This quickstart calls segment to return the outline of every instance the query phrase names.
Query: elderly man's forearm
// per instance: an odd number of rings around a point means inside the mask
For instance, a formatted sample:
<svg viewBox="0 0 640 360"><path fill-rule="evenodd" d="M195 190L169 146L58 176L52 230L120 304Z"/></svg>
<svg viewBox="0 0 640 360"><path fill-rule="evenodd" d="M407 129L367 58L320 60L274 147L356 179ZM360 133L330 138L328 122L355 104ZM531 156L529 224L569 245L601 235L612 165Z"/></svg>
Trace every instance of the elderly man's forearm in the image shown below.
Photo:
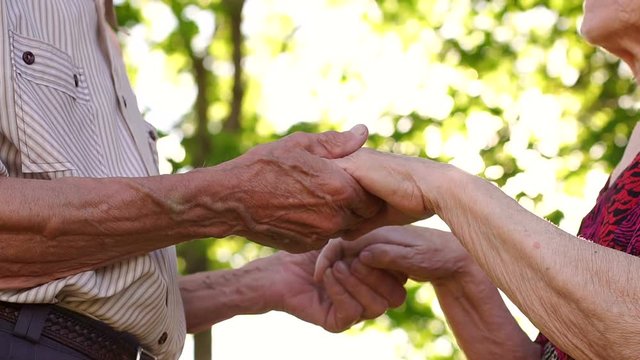
<svg viewBox="0 0 640 360"><path fill-rule="evenodd" d="M130 257L192 239L210 236L221 237L239 230L243 223L241 219L242 206L233 200L232 169L217 167L193 171L187 174L137 178L117 178L101 179L67 178L49 181L6 178L0 180L0 238L0 289L23 288L37 285L54 279L92 269Z"/></svg>
<svg viewBox="0 0 640 360"><path fill-rule="evenodd" d="M601 358L634 359L640 351L640 347L626 341L617 334L635 334L640 332L640 323L620 319L637 319L640 315L636 300L640 298L640 259L575 237L527 211L494 186L481 179L458 172L444 179L449 185L448 190L438 196L439 214L495 284L511 298L543 333L562 349L576 358Z"/></svg>
<svg viewBox="0 0 640 360"><path fill-rule="evenodd" d="M181 277L179 285L184 306L188 333L194 333L204 330L219 322L233 317L237 315L260 314L272 310L274 302L269 285L273 280L273 274L269 273L271 258L256 260L239 269L202 272Z"/></svg>

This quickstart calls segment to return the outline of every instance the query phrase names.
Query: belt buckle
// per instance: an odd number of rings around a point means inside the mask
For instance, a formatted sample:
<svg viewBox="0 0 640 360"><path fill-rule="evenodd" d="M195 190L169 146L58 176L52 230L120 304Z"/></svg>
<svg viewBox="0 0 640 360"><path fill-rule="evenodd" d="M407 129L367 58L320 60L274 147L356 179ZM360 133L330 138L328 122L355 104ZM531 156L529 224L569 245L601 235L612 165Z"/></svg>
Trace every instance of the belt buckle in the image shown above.
<svg viewBox="0 0 640 360"><path fill-rule="evenodd" d="M144 359L153 360L157 360L157 358L156 356L152 354L141 346L138 346L137 350L136 359L137 360L146 360Z"/></svg>

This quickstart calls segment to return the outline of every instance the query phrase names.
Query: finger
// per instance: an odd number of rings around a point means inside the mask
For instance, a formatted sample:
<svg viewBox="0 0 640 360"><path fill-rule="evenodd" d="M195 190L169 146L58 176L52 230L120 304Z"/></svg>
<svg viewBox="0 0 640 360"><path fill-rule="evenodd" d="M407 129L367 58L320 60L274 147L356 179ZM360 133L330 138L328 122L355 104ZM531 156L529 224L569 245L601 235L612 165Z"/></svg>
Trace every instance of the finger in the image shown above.
<svg viewBox="0 0 640 360"><path fill-rule="evenodd" d="M339 332L345 330L357 322L362 318L363 308L337 280L332 269L328 269L324 274L323 279L323 283L326 291L333 304L328 314L325 324L325 330L332 332Z"/></svg>
<svg viewBox="0 0 640 360"><path fill-rule="evenodd" d="M343 132L335 132L331 131L318 134L311 134L305 147L308 151L323 158L334 159L341 158L351 154L361 148L368 138L368 128L364 125L360 124L353 127L351 130Z"/></svg>
<svg viewBox="0 0 640 360"><path fill-rule="evenodd" d="M321 282L324 274L328 268L332 266L334 262L339 261L342 257L342 248L341 243L343 242L339 239L331 239L328 243L321 251L316 261L314 272L314 278L316 282Z"/></svg>
<svg viewBox="0 0 640 360"><path fill-rule="evenodd" d="M387 300L382 297L373 289L359 280L356 276L352 274L347 265L343 262L340 261L335 263L332 269L337 280L362 307L363 308L362 317L366 319L372 319L377 317L384 313L389 307Z"/></svg>
<svg viewBox="0 0 640 360"><path fill-rule="evenodd" d="M356 151L343 157L333 159L332 161L352 176L358 181L362 180L366 181L368 179L364 175L369 174L373 171L379 172L378 168L377 157L379 153L375 150L367 148L361 148Z"/></svg>
<svg viewBox="0 0 640 360"><path fill-rule="evenodd" d="M350 270L359 280L373 290L383 298L384 298L390 307L397 307L404 303L406 296L406 291L403 285L407 279L406 275L381 270L366 266L360 261L357 259L351 263Z"/></svg>
<svg viewBox="0 0 640 360"><path fill-rule="evenodd" d="M359 255L359 260L364 264L370 267L400 272L406 274L411 275L412 271L415 267L415 250L404 246L400 246L393 244L373 244L362 251Z"/></svg>
<svg viewBox="0 0 640 360"><path fill-rule="evenodd" d="M382 230L369 236L359 238L356 240L348 242L341 238L331 239L321 251L316 261L314 273L314 278L316 282L320 282L325 271L333 265L338 260L352 259L358 256L361 251L372 244L380 242L390 242L392 238L387 235ZM406 241L404 236L397 239L393 238L393 241L399 243ZM392 231L391 228L383 230Z"/></svg>

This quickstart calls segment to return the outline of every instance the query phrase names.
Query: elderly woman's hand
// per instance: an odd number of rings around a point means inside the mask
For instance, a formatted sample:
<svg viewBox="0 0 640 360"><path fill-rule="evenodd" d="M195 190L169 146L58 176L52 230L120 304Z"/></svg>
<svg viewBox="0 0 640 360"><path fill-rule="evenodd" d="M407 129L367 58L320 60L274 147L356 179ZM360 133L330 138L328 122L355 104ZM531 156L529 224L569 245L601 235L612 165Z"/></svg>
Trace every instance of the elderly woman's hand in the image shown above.
<svg viewBox="0 0 640 360"><path fill-rule="evenodd" d="M314 276L317 280L321 279L327 270L336 262L345 259L357 259L365 265L372 268L383 269L401 274L417 281L428 281L436 283L454 280L471 266L475 266L474 262L458 241L451 233L432 229L413 226L390 226L378 229L354 241L345 241L341 239L331 240L323 250L318 258Z"/></svg>
<svg viewBox="0 0 640 360"><path fill-rule="evenodd" d="M380 152L369 149L361 149L344 158L333 160L340 166L353 176L364 189L385 201L385 207L373 218L363 223L353 231L346 233L344 237L350 239L357 238L378 227L389 225L402 225L411 223L417 220L430 217L439 211L446 200L443 196L446 189L455 186L452 179L458 179L451 174L462 171L450 165L431 161L421 158L410 157Z"/></svg>

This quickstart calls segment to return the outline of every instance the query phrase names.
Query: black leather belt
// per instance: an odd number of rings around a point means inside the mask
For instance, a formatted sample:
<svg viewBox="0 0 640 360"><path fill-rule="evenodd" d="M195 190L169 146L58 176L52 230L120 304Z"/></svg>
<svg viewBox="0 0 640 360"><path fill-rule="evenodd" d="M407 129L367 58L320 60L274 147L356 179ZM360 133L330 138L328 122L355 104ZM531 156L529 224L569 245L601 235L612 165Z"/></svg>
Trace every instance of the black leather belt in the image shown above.
<svg viewBox="0 0 640 360"><path fill-rule="evenodd" d="M0 302L0 319L16 324L16 331L20 325L20 317L25 315L20 313L22 309L36 309L35 314L40 313L44 324L41 335L53 340L67 347L83 354L92 359L101 360L156 360L155 356L143 349L132 335L114 330L104 323L54 305L28 305ZM24 334L25 338L29 339L28 329ZM28 317L35 317L29 313Z"/></svg>

